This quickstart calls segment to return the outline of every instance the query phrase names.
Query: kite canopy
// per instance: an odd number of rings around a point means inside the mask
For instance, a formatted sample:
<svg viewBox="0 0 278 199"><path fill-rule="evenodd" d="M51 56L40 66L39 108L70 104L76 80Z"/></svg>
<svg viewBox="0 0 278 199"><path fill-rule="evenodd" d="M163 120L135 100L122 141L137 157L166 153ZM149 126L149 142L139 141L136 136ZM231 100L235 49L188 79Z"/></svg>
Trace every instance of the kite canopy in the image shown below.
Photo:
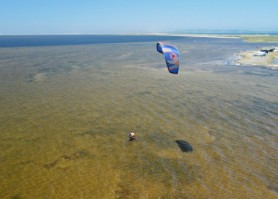
<svg viewBox="0 0 278 199"><path fill-rule="evenodd" d="M156 46L157 47L157 51L165 55L165 59L167 66L169 72L174 74L178 74L179 68L179 52L177 48L176 47L166 43L160 42L158 42Z"/></svg>

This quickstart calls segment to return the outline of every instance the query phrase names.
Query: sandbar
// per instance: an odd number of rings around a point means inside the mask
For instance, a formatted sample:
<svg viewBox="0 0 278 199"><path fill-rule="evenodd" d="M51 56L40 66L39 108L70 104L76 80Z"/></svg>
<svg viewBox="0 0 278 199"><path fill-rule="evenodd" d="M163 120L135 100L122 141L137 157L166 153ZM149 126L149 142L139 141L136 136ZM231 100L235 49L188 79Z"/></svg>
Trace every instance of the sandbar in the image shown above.
<svg viewBox="0 0 278 199"><path fill-rule="evenodd" d="M273 69L278 70L278 51L272 52L270 52L264 56L253 56L259 51L257 50L249 50L251 51L247 51L241 52L237 54L239 58L236 62L237 64L241 65L256 66L265 67ZM278 49L278 47L274 48L277 49Z"/></svg>

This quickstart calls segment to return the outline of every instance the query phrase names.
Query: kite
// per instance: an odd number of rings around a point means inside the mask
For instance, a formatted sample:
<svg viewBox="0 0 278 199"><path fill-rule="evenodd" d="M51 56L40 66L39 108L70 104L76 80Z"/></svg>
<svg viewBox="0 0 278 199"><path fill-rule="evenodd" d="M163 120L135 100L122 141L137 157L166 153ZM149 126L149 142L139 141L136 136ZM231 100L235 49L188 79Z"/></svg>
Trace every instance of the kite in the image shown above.
<svg viewBox="0 0 278 199"><path fill-rule="evenodd" d="M164 54L166 63L169 73L176 74L178 74L179 68L179 60L180 58L178 49L174 46L166 43L160 42L158 42L156 46L158 52Z"/></svg>

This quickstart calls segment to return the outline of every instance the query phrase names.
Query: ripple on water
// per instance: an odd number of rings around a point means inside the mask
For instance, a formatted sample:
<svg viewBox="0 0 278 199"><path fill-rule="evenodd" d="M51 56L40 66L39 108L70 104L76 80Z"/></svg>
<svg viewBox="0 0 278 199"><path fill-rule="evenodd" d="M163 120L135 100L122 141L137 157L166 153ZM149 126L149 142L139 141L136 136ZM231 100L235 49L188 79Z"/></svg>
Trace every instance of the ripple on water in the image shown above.
<svg viewBox="0 0 278 199"><path fill-rule="evenodd" d="M0 56L6 57L4 62L0 64L0 102L1 106L0 119L0 151L1 198L89 198L93 196L97 198L275 198L277 194L277 120L278 106L276 97L277 89L277 73L266 69L241 68L225 65L222 60L231 49L218 40L204 40L197 43L179 43L179 48L188 60L187 65L181 64L181 73L177 76L169 75L160 56L155 56L152 43L131 44L97 45L62 47L0 49ZM128 131L136 132L137 139L134 143L128 141ZM240 49L242 44L234 44L234 51ZM150 66L141 57L148 58ZM14 60L15 50L19 58ZM211 60L216 55L217 61Z"/></svg>

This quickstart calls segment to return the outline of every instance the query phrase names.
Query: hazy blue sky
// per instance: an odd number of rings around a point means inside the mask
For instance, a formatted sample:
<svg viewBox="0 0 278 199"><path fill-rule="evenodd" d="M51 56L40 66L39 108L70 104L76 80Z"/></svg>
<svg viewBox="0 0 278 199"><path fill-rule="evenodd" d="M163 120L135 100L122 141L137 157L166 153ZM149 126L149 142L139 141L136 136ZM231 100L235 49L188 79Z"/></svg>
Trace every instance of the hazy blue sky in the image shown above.
<svg viewBox="0 0 278 199"><path fill-rule="evenodd" d="M78 33L83 34L116 33L133 33L156 32L169 32L179 30L202 29L220 29L263 30L278 31L278 0L175 0L75 0L0 0L0 34L51 34Z"/></svg>

